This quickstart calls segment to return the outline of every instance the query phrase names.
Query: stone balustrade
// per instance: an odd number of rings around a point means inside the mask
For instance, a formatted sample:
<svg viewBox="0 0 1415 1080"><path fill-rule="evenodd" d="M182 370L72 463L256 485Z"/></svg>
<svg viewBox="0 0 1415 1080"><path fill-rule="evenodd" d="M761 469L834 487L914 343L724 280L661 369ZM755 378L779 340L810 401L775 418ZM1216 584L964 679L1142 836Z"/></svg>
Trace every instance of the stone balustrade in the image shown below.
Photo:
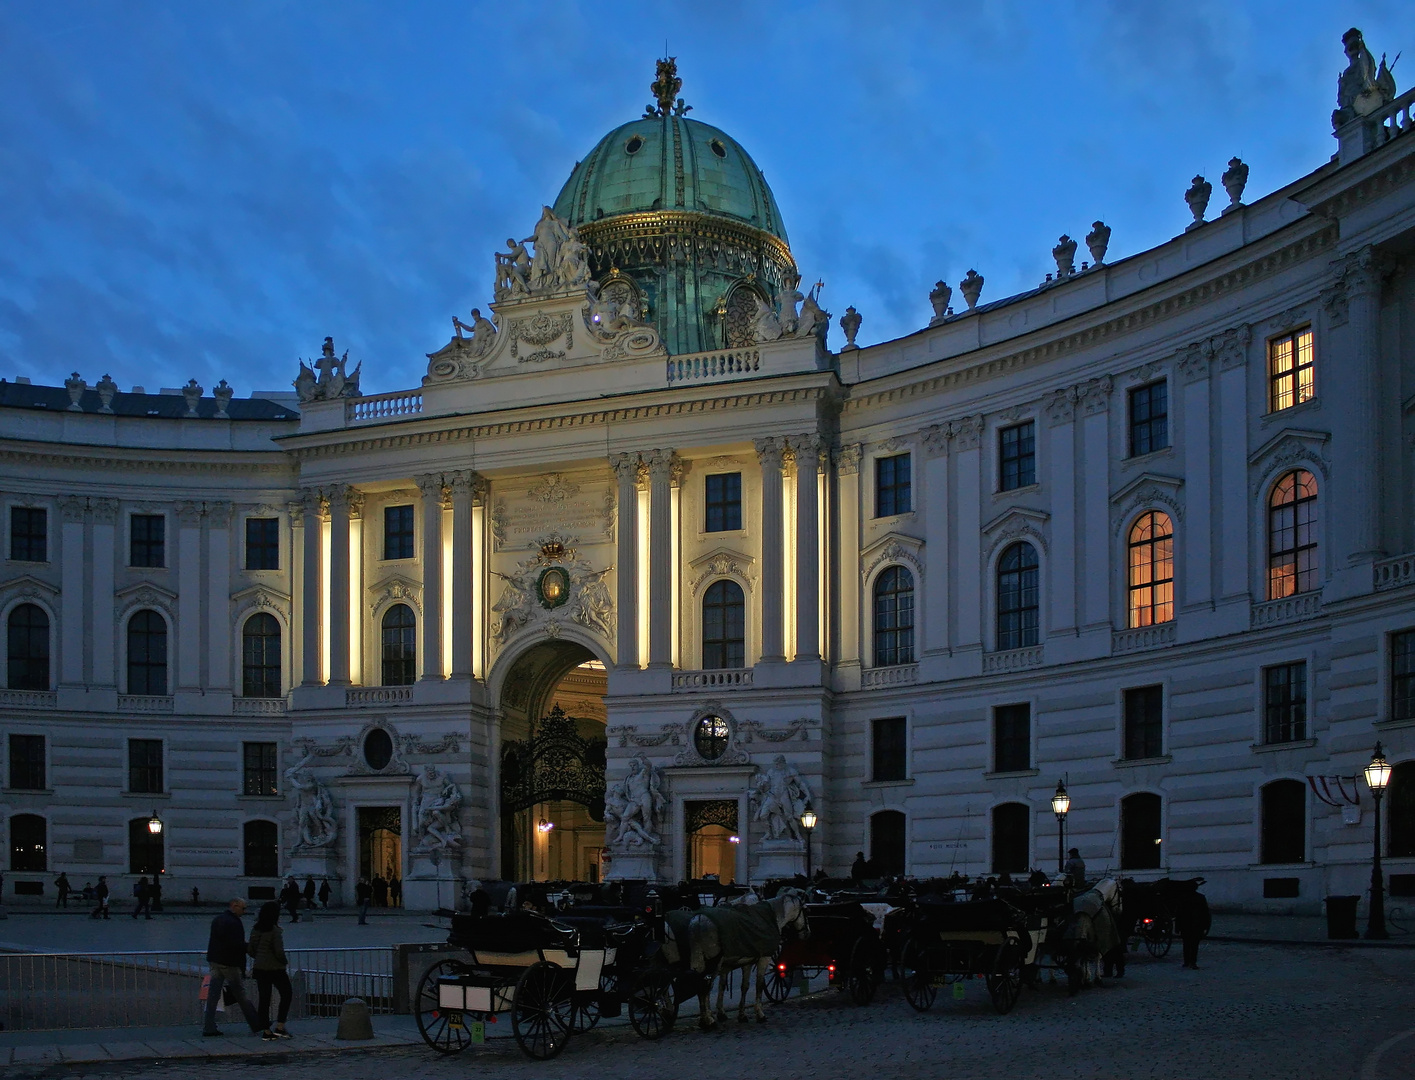
<svg viewBox="0 0 1415 1080"><path fill-rule="evenodd" d="M235 698L233 702L233 711L235 715L258 716L283 715L287 712L287 701L283 698Z"/></svg>
<svg viewBox="0 0 1415 1080"><path fill-rule="evenodd" d="M348 400L345 407L345 423L356 423L380 420L396 417L421 414L423 406L423 398L421 390L413 390L361 397Z"/></svg>
<svg viewBox="0 0 1415 1080"><path fill-rule="evenodd" d="M869 668L862 671L861 684L862 689L867 689L894 686L911 685L917 682L918 672L917 663L885 667Z"/></svg>
<svg viewBox="0 0 1415 1080"><path fill-rule="evenodd" d="M726 689L753 686L753 671L749 668L742 669L723 669L678 671L673 673L671 688L673 692L689 692L705 689Z"/></svg>
<svg viewBox="0 0 1415 1080"><path fill-rule="evenodd" d="M1415 120L1412 116L1412 105L1415 105L1415 87L1398 96L1383 108L1375 112L1368 118L1373 130L1373 142L1378 147L1415 128Z"/></svg>
<svg viewBox="0 0 1415 1080"><path fill-rule="evenodd" d="M1373 586L1376 591L1382 591L1404 587L1415 583L1415 554L1407 554L1373 564Z"/></svg>
<svg viewBox="0 0 1415 1080"><path fill-rule="evenodd" d="M760 371L760 353L757 348L715 351L669 357L667 364L667 382L671 384L685 382L750 376Z"/></svg>
<svg viewBox="0 0 1415 1080"><path fill-rule="evenodd" d="M23 708L52 709L56 707L57 701L57 694L52 691L35 691L0 689L0 706L11 708Z"/></svg>
<svg viewBox="0 0 1415 1080"><path fill-rule="evenodd" d="M1303 621L1319 616L1321 612L1321 591L1315 591L1254 605L1251 612L1251 628L1256 630L1279 624Z"/></svg>
<svg viewBox="0 0 1415 1080"><path fill-rule="evenodd" d="M1119 654L1145 650L1173 644L1176 639L1175 623L1171 622L1113 632L1112 640L1112 654Z"/></svg>
<svg viewBox="0 0 1415 1080"><path fill-rule="evenodd" d="M351 687L346 690L346 708L368 708L411 703L413 696L413 686L376 686L374 687Z"/></svg>
<svg viewBox="0 0 1415 1080"><path fill-rule="evenodd" d="M992 674L1026 669L1042 665L1044 657L1044 647L1039 645L1025 648L993 652L984 654L983 661L983 674Z"/></svg>
<svg viewBox="0 0 1415 1080"><path fill-rule="evenodd" d="M173 698L169 695L118 695L118 712L125 713L160 714L173 712Z"/></svg>

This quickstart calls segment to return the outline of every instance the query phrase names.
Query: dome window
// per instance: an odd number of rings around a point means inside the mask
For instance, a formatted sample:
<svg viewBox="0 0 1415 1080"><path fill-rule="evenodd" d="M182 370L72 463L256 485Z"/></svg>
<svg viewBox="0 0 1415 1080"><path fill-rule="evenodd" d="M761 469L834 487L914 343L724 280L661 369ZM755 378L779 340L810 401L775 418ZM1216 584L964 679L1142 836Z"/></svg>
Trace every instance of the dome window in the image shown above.
<svg viewBox="0 0 1415 1080"><path fill-rule="evenodd" d="M631 155L636 153L642 148L644 141L638 134L634 134L629 139L625 145L625 149L626 153Z"/></svg>
<svg viewBox="0 0 1415 1080"><path fill-rule="evenodd" d="M726 158L727 154L725 146L721 140L717 139L712 139L709 144L711 151L720 158Z"/></svg>

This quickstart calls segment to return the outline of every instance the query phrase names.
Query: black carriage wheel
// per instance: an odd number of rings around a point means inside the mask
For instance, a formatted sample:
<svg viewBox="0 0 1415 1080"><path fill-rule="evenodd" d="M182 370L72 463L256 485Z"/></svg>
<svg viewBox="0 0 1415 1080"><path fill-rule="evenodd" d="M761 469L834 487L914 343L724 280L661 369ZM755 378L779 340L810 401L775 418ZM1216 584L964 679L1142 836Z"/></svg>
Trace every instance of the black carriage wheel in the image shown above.
<svg viewBox="0 0 1415 1080"><path fill-rule="evenodd" d="M629 1019L636 1032L647 1041L661 1038L671 1030L676 1020L678 1009L671 976L666 972L650 972L639 981L627 1000Z"/></svg>
<svg viewBox="0 0 1415 1080"><path fill-rule="evenodd" d="M847 980L847 988L854 1003L861 1006L867 1005L872 1001L877 987L882 978L882 972L878 967L877 944L864 935L856 940L850 956Z"/></svg>
<svg viewBox="0 0 1415 1080"><path fill-rule="evenodd" d="M1022 985L1022 973L1020 967L1012 967L998 974L986 976L986 985L996 1011L1004 1015L1010 1012L1019 998Z"/></svg>
<svg viewBox="0 0 1415 1080"><path fill-rule="evenodd" d="M770 1001L779 1003L785 1000L790 992L793 969L788 966L784 971L780 965L781 949L773 958L765 974L765 980L763 989L766 996Z"/></svg>
<svg viewBox="0 0 1415 1080"><path fill-rule="evenodd" d="M439 1053L451 1055L462 1052L470 1045L471 1035L464 1018L460 1026L453 1027L450 1019L441 1008L436 980L442 976L460 974L467 969L455 960L445 960L428 969L419 982L415 999L415 1012L418 1028L426 1044Z"/></svg>
<svg viewBox="0 0 1415 1080"><path fill-rule="evenodd" d="M594 992L578 993L574 994L573 1017L574 1032L582 1034L595 1027L601 1016L598 993Z"/></svg>
<svg viewBox="0 0 1415 1080"><path fill-rule="evenodd" d="M562 1051L574 1028L573 973L547 961L540 961L527 969L518 981L511 1011L513 1034L526 1055L537 1060L547 1060L556 1056Z"/></svg>
<svg viewBox="0 0 1415 1080"><path fill-rule="evenodd" d="M930 964L929 950L912 936L905 943L901 952L900 965L905 997L911 1007L920 1012L926 1011L932 1007L937 996L937 990Z"/></svg>
<svg viewBox="0 0 1415 1080"><path fill-rule="evenodd" d="M1167 919L1156 918L1146 925L1142 933L1146 949L1156 959L1162 958L1168 954L1172 946L1173 940L1173 931L1171 922Z"/></svg>

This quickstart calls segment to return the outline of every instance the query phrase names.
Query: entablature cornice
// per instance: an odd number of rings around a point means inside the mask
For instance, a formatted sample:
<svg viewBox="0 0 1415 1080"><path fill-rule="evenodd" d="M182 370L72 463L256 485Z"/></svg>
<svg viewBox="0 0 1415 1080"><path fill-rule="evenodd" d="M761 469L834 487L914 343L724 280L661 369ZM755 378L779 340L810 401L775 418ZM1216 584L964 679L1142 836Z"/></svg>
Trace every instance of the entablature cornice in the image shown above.
<svg viewBox="0 0 1415 1080"><path fill-rule="evenodd" d="M278 446L269 451L217 452L177 448L148 450L120 447L95 447L58 443L27 443L8 440L0 450L0 460L21 464L51 466L82 470L90 469L177 473L198 473L210 475L257 474L262 477L279 476L282 482L276 486L293 485L295 480L294 462ZM272 458L276 460L252 460L255 458Z"/></svg>

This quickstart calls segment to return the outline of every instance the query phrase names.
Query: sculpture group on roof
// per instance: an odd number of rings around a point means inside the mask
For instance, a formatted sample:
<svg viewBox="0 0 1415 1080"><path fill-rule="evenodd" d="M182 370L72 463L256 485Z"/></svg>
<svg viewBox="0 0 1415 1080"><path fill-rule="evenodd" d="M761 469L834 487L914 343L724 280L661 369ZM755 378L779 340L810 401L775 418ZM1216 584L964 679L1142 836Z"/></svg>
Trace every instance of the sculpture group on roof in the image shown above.
<svg viewBox="0 0 1415 1080"><path fill-rule="evenodd" d="M327 336L324 341L321 358L313 362L313 369L301 359L298 376L293 384L300 402L305 403L342 397L357 397L360 393L359 385L362 362L351 372L346 372L347 350L342 357L336 355L332 337Z"/></svg>
<svg viewBox="0 0 1415 1080"><path fill-rule="evenodd" d="M756 311L753 318L753 335L758 344L789 338L817 337L823 347L831 313L823 310L817 301L824 282L819 280L806 295L793 288L790 293L783 296L782 307L779 313L761 296L756 297ZM798 313L796 304L801 305Z"/></svg>
<svg viewBox="0 0 1415 1080"><path fill-rule="evenodd" d="M1337 107L1331 116L1334 129L1352 120L1370 115L1396 98L1397 92L1392 70L1394 62L1388 68L1384 53L1378 67L1359 29L1351 28L1343 35L1342 43L1349 64L1338 78Z"/></svg>
<svg viewBox="0 0 1415 1080"><path fill-rule="evenodd" d="M584 286L589 281L588 250L577 230L555 214L549 206L543 206L542 213L534 228L532 236L520 241L507 239L508 252L496 254L495 298L500 301L526 296L539 296ZM527 251L526 244L534 245L533 253Z"/></svg>

